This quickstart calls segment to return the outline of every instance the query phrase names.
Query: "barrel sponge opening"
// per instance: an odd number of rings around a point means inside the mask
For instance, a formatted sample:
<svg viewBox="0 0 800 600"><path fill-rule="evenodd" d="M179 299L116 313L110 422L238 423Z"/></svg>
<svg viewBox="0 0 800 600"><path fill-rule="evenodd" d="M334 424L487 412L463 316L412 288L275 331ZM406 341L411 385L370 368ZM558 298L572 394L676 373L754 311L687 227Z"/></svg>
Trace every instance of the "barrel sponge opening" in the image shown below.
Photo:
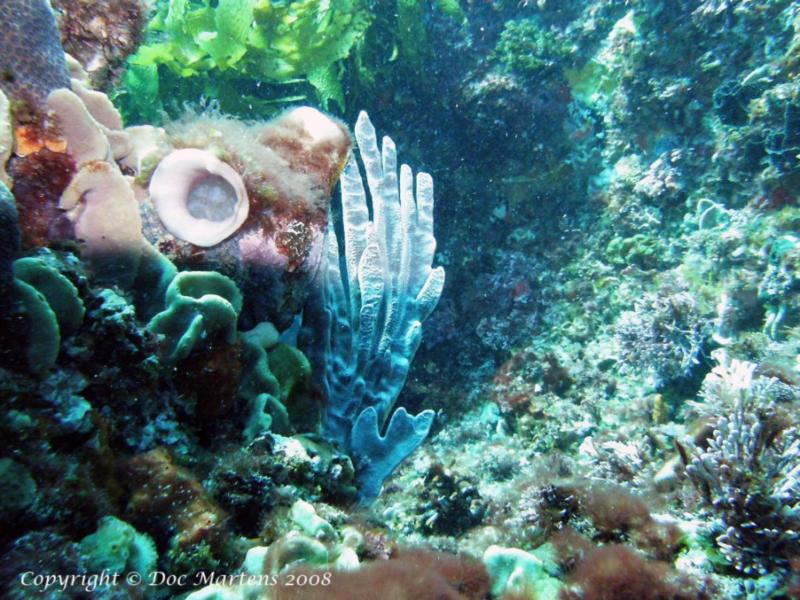
<svg viewBox="0 0 800 600"><path fill-rule="evenodd" d="M176 238L203 247L215 246L237 231L247 218L249 210L249 202L243 180L235 170L208 151L196 149L180 149L172 152L160 161L151 179L149 193L163 226Z"/></svg>

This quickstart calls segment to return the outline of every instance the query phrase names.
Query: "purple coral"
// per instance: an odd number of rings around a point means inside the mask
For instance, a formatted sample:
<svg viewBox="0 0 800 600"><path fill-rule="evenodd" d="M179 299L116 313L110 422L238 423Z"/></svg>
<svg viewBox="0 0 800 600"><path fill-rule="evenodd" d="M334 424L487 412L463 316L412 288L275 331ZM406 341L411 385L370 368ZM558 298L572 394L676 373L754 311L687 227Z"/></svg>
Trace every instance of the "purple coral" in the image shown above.
<svg viewBox="0 0 800 600"><path fill-rule="evenodd" d="M6 0L0 4L0 88L14 99L31 102L35 105L41 105L52 90L60 88L70 88L70 82L63 49L59 41L59 34L54 15L46 0Z"/></svg>
<svg viewBox="0 0 800 600"><path fill-rule="evenodd" d="M707 447L695 453L687 467L689 478L700 491L705 502L719 516L722 532L715 537L718 547L736 569L748 575L764 574L774 570L788 568L791 558L800 554L800 429L787 425L776 405L771 400L771 389L777 381L763 377L754 378L755 364L732 359L728 364L720 364L706 378L703 384L703 393L708 403L727 405L729 412L719 418Z"/></svg>

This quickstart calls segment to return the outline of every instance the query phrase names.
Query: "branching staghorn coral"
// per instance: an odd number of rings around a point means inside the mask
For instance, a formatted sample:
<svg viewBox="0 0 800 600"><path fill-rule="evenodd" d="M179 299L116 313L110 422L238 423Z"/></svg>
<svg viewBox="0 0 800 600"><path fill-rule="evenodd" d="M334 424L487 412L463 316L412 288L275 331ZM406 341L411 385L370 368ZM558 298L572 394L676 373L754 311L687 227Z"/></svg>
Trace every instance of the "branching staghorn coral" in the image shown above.
<svg viewBox="0 0 800 600"><path fill-rule="evenodd" d="M431 268L436 245L433 233L433 189L430 175L420 172L416 178L416 195L411 168L403 164L398 183L396 149L392 140L384 136L381 152L378 147L375 130L366 113L361 112L355 128L355 134L366 174L372 206L372 220L358 164L354 156L350 157L341 179L344 239L340 241L334 229L330 228L323 285L325 308L329 322L326 341L324 383L328 399L325 427L327 435L350 452L359 471L362 499L377 497L384 478L425 439L434 415L429 409L412 418L402 407L392 414L394 403L404 384L411 362L421 340L421 325L436 305L444 284L443 267ZM388 419L385 435L380 434Z"/></svg>
<svg viewBox="0 0 800 600"><path fill-rule="evenodd" d="M702 393L709 405L726 407L730 412L718 418L707 447L696 451L687 467L687 475L701 493L704 500L720 518L723 531L716 538L718 547L736 569L746 574L763 574L775 569L788 569L790 559L800 553L800 430L784 422L771 398L771 388L777 381L763 377L754 377L756 364L735 360L722 362L708 374L703 384Z"/></svg>

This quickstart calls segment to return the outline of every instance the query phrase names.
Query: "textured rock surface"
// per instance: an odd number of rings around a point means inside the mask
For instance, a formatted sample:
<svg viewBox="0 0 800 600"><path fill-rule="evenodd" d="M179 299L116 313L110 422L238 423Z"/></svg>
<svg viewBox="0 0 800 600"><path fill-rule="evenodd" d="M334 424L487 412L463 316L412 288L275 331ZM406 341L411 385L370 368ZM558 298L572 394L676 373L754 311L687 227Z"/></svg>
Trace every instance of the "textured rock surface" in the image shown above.
<svg viewBox="0 0 800 600"><path fill-rule="evenodd" d="M45 100L50 91L63 87L69 87L69 78L63 50L60 43L58 30L54 16L46 0L6 0L0 4L0 88L14 99L24 100L39 104Z"/></svg>
<svg viewBox="0 0 800 600"><path fill-rule="evenodd" d="M321 257L331 194L347 156L351 141L346 129L341 123L312 108L301 107L286 112L267 122L249 124L210 113L189 115L165 128L170 143L174 148L200 150L221 157L223 163L241 176L249 205L245 219L229 219L236 228L227 228L224 237L210 244L190 235L180 239L180 229L172 228L160 213L159 180L176 183L187 179L184 188L195 189L203 178L200 170L189 171L172 159L177 153L161 157L162 149L155 149L154 156L144 158L143 162L161 161L151 180L151 199L141 204L144 236L181 269L218 271L234 280L245 297L241 324L248 329L266 318L283 330L302 308ZM203 219L196 219L191 226L198 234Z"/></svg>

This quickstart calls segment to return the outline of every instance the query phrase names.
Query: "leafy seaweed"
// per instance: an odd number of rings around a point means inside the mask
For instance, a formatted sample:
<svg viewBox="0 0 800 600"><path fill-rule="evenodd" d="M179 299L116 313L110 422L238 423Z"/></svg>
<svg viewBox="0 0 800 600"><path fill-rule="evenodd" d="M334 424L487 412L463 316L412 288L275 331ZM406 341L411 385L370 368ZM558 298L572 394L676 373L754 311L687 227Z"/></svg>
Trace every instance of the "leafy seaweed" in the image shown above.
<svg viewBox="0 0 800 600"><path fill-rule="evenodd" d="M299 0L292 1L266 0L170 0L157 10L147 27L148 40L129 60L129 68L116 95L131 120L157 119L160 112L169 112L175 103L197 100L199 95L220 100L225 111L253 114L280 102L282 89L273 98L262 89L261 82L288 85L286 98L302 97L302 86L312 87L324 108L333 100L343 109L343 97L334 64L347 57L354 44L361 40L373 17L366 7L366 0Z"/></svg>

